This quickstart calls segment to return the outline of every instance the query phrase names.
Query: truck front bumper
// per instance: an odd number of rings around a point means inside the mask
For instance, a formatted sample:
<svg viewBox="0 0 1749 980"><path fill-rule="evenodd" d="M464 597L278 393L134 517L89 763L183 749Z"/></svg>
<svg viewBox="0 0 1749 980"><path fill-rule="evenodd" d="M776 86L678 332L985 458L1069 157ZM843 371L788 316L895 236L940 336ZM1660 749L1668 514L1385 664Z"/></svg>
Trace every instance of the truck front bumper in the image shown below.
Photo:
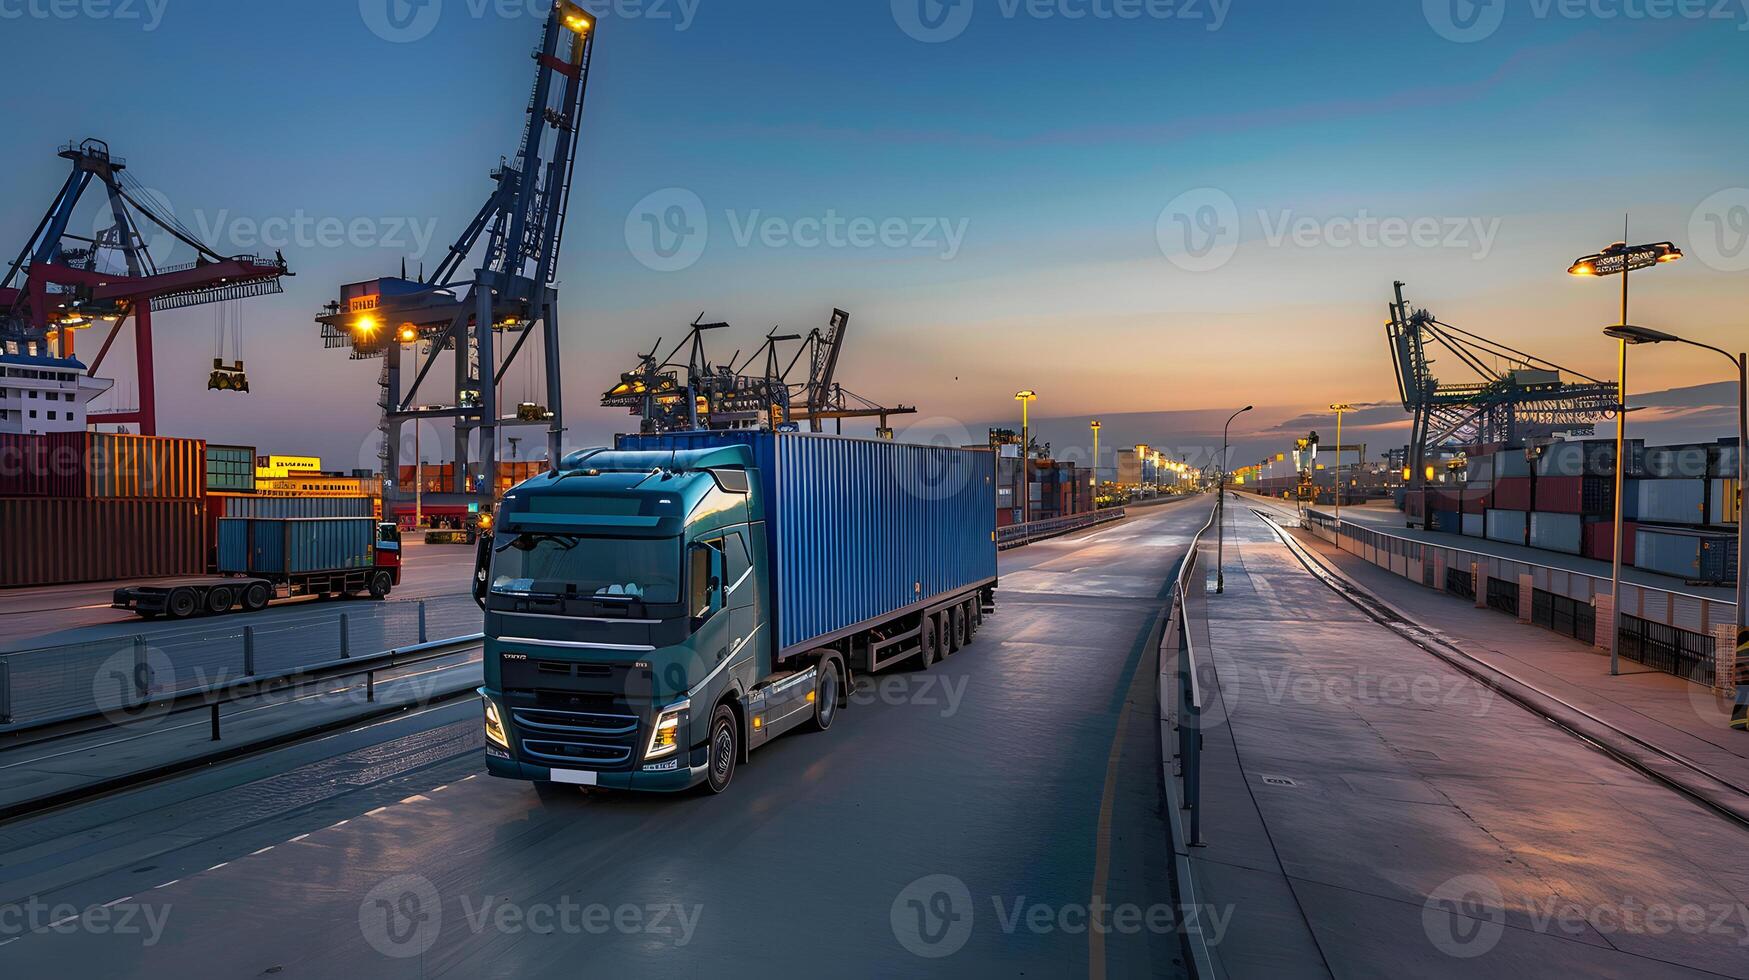
<svg viewBox="0 0 1749 980"><path fill-rule="evenodd" d="M696 786L705 779L708 764L701 762L693 767L679 767L666 771L623 771L594 773L597 785L605 788L657 792L680 792ZM487 751L487 768L490 775L505 778L539 782L553 781L553 771L549 767L500 757L510 754L492 745Z"/></svg>

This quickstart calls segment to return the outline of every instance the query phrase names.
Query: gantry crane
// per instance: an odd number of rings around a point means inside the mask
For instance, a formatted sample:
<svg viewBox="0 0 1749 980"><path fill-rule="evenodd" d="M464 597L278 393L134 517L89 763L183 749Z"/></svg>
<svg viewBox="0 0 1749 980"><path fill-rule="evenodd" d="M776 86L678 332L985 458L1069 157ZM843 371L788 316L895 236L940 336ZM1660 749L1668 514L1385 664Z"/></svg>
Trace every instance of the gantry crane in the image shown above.
<svg viewBox="0 0 1749 980"><path fill-rule="evenodd" d="M1440 321L1425 309L1412 309L1404 298L1404 282L1395 282L1387 329L1403 406L1414 418L1406 465L1411 490L1425 490L1425 466L1438 447L1517 443L1559 434L1592 435L1597 421L1618 407L1616 386ZM1443 347L1476 379L1455 383L1435 377L1430 350ZM1566 381L1563 373L1580 380Z"/></svg>
<svg viewBox="0 0 1749 980"><path fill-rule="evenodd" d="M436 418L450 419L454 426L454 493L478 493L482 510L489 510L496 492L498 428L531 425L546 428L549 464L561 459L563 433L558 292L554 285L570 195L597 23L581 6L561 0L549 12L535 56L536 73L519 150L490 173L495 189L432 274L413 281L403 275L347 285L318 318L327 347L350 347L353 359L384 358L380 376L385 487L398 484L401 432L404 423ZM500 412L498 390L504 376L538 331L541 339L545 404L525 403L509 414ZM419 392L444 352L452 354L453 392L442 404L417 406ZM403 391L403 358L414 347L417 373ZM470 460L478 458L483 475L477 490L468 489ZM497 355L500 333L510 346L502 358ZM477 433L477 447L470 452L470 440ZM467 268L478 250L477 266Z"/></svg>
<svg viewBox="0 0 1749 980"><path fill-rule="evenodd" d="M283 292L280 280L290 274L283 257L223 256L205 244L151 197L101 139L63 146L58 155L72 163L71 174L0 285L0 340L35 347L63 358L75 357L75 332L102 322L111 329L86 374L94 377L123 327L132 322L139 400L138 409L88 414L93 424L135 424L141 434L156 435L153 329L153 313ZM68 227L83 196L100 184L111 224L88 237L72 233ZM194 251L192 262L164 266L150 253L143 232L153 227ZM242 362L215 365L214 377L224 376L228 388L247 390Z"/></svg>
<svg viewBox="0 0 1749 980"><path fill-rule="evenodd" d="M894 415L915 414L915 406L880 406L847 390L834 380L849 316L844 310L834 310L826 328L815 328L806 336L769 332L760 346L743 361L738 351L724 366L710 362L705 350L704 332L728 328L729 323L704 323L702 315L690 325L687 335L660 359L661 340L648 354L640 355L638 367L621 375L619 382L601 397L603 406L622 408L641 419L641 431L646 433L708 429L774 428L806 421L813 432L822 432L824 420L837 421L840 432L843 419L878 418L880 436L890 438L889 418ZM787 380L805 357L809 366L808 378L795 382ZM788 363L783 365L779 344L801 341ZM763 367L758 375L748 371L763 356ZM684 361L677 360L683 348L688 352Z"/></svg>

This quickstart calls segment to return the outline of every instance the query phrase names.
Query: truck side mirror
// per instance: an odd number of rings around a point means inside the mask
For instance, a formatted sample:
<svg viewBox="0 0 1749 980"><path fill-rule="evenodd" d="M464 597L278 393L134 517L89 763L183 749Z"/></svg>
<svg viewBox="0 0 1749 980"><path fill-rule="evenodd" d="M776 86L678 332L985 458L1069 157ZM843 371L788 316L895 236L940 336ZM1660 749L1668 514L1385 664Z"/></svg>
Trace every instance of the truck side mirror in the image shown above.
<svg viewBox="0 0 1749 980"><path fill-rule="evenodd" d="M492 554L493 534L485 533L479 536L476 543L476 563L472 585L472 594L476 604L485 610L489 587L489 578Z"/></svg>

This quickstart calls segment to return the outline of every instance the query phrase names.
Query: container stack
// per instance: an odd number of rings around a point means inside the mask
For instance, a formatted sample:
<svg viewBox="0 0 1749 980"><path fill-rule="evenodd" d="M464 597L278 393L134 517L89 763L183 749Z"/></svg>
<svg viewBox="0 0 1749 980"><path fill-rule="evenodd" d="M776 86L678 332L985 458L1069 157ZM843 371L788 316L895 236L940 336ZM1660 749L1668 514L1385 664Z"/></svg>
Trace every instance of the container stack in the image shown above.
<svg viewBox="0 0 1749 980"><path fill-rule="evenodd" d="M1632 560L1639 567L1697 584L1725 584L1735 581L1739 559L1736 528L1742 518L1736 440L1715 443L1660 447L1647 451L1640 478L1630 482L1627 500L1629 515L1638 523L1634 530L1635 549Z"/></svg>
<svg viewBox="0 0 1749 980"><path fill-rule="evenodd" d="M205 569L205 443L197 440L78 432L40 435L0 435L0 587L34 586L199 573Z"/></svg>

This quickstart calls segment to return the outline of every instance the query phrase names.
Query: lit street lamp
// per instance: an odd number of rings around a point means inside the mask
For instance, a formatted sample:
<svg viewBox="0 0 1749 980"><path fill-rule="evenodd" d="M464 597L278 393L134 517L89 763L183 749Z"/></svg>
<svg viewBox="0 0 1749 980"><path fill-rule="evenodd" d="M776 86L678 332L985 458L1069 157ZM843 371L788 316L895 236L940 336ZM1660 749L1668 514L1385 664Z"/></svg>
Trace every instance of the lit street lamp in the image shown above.
<svg viewBox="0 0 1749 980"><path fill-rule="evenodd" d="M1090 422L1093 439L1092 473L1091 482L1093 497L1092 506L1097 508L1099 453L1099 434L1102 424L1099 420L1095 419Z"/></svg>
<svg viewBox="0 0 1749 980"><path fill-rule="evenodd" d="M1745 566L1749 561L1749 525L1741 513L1741 494L1749 484L1749 354L1732 355L1724 349L1653 329L1629 325L1606 327L1603 333L1621 342L1624 354L1627 345L1654 344L1669 342L1683 344L1715 352L1726 358L1737 369L1739 385L1738 423L1739 429L1737 458L1739 503L1738 526L1738 571L1736 587L1738 647L1742 648L1749 637L1749 578ZM1749 708L1749 686L1739 685L1737 701L1739 711Z"/></svg>
<svg viewBox="0 0 1749 980"><path fill-rule="evenodd" d="M1335 478L1334 482L1335 518L1338 534L1340 534L1341 519L1340 515L1344 486L1342 480L1342 464L1341 455L1343 446L1342 435L1343 415L1353 410L1353 406L1346 403L1337 403L1330 406L1337 416L1337 440L1335 450Z"/></svg>
<svg viewBox="0 0 1749 980"><path fill-rule="evenodd" d="M1247 406L1231 415L1223 430L1223 447L1219 465L1219 483L1217 509L1217 594L1224 594L1224 512L1226 500L1226 482L1227 462L1229 451L1229 435L1231 423L1240 415L1253 410L1254 406Z"/></svg>
<svg viewBox="0 0 1749 980"><path fill-rule="evenodd" d="M1611 655L1611 676L1619 675L1621 575L1623 564L1627 405L1627 340L1618 336L1618 394L1615 463L1614 551L1612 557L1612 579L1609 647ZM1614 243L1598 253L1577 259L1569 268L1569 274L1580 277L1620 275L1622 279L1620 327L1625 330L1629 325L1628 273L1679 260L1684 254L1673 243L1665 242L1629 247L1625 241Z"/></svg>
<svg viewBox="0 0 1749 980"><path fill-rule="evenodd" d="M1030 522L1030 445L1028 408L1030 403L1038 397L1035 391L1027 389L1016 393L1015 399L1021 402L1023 417L1022 421L1020 458L1022 479L1021 492L1022 525Z"/></svg>

